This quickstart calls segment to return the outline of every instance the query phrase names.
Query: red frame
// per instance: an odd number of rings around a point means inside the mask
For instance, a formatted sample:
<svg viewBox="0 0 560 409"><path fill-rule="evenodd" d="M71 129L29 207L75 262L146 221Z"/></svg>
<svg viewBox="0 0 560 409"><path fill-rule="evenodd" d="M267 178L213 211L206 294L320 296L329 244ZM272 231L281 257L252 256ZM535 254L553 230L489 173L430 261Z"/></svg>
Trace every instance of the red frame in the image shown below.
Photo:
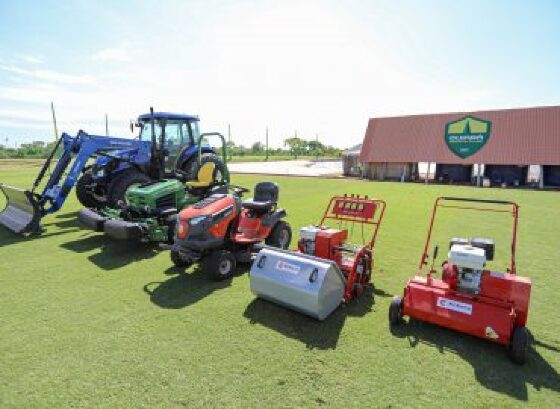
<svg viewBox="0 0 560 409"><path fill-rule="evenodd" d="M418 275L420 275L424 265L428 256L428 251L434 224L436 213L438 207L447 208L452 208L466 210L484 211L500 213L511 213L513 216L513 228L511 248L511 263L507 273L516 274L516 270L515 257L519 210L519 206L516 202L507 201L479 199L452 197L438 197L433 207L432 214L425 246L421 258L419 266ZM495 208L453 205L440 204L445 201L453 201L501 205L511 206L512 210L508 210Z"/></svg>
<svg viewBox="0 0 560 409"><path fill-rule="evenodd" d="M382 220L387 203L383 200L353 194L349 195L346 194L342 196L336 195L331 198L320 222L319 225L323 225L326 219L335 220L340 222L344 221L362 224L366 224L375 226L372 233L372 237L369 243L365 244L365 247L371 250L374 246L380 224ZM378 214L377 211L378 207L382 208Z"/></svg>

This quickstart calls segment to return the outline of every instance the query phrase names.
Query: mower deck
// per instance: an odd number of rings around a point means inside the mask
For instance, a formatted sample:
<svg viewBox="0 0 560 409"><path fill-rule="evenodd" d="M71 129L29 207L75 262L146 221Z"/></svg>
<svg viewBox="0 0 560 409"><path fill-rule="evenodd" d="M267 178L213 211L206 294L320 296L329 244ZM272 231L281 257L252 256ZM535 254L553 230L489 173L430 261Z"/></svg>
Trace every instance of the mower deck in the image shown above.
<svg viewBox="0 0 560 409"><path fill-rule="evenodd" d="M403 300L403 313L416 319L452 329L504 345L509 344L514 326L522 314L516 312L513 302L482 296L470 295L452 290L446 282L435 278L429 279L422 276L416 276L407 283ZM530 289L530 280L521 277L517 277L507 274L512 277L508 280L516 284L517 296L528 295Z"/></svg>

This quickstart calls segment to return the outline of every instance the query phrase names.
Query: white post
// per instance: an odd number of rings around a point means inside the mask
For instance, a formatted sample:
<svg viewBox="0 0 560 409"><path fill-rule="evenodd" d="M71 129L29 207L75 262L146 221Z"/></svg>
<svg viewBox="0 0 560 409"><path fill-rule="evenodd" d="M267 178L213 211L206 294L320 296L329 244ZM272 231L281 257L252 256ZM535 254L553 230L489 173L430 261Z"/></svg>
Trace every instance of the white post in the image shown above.
<svg viewBox="0 0 560 409"><path fill-rule="evenodd" d="M428 184L428 180L430 176L430 172L431 162L428 162L428 166L425 179L425 184Z"/></svg>
<svg viewBox="0 0 560 409"><path fill-rule="evenodd" d="M544 188L544 167L543 165L539 165L539 188L542 189Z"/></svg>

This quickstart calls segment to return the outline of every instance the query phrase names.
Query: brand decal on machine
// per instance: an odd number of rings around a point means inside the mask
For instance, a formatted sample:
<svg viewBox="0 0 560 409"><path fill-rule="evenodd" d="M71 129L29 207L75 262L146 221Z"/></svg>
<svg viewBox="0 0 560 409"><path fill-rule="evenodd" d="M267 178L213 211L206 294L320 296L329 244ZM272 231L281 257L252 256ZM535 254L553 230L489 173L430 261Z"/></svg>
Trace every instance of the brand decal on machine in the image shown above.
<svg viewBox="0 0 560 409"><path fill-rule="evenodd" d="M437 297L437 306L443 308L458 312L463 314L472 315L472 305L470 304L457 301L448 299L441 297Z"/></svg>
<svg viewBox="0 0 560 409"><path fill-rule="evenodd" d="M281 260L279 260L276 265L276 269L287 272L291 274L298 274L300 270L300 266L299 265L291 264Z"/></svg>

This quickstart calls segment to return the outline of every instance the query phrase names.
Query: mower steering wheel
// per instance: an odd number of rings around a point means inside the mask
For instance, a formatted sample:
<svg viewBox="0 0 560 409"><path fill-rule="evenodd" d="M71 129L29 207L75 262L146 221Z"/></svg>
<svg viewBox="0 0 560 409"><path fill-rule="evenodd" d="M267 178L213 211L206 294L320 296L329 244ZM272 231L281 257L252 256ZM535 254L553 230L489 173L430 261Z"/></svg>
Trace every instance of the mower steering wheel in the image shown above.
<svg viewBox="0 0 560 409"><path fill-rule="evenodd" d="M240 195L250 192L250 190L241 186L230 184L228 185L228 189L232 189L234 194Z"/></svg>

